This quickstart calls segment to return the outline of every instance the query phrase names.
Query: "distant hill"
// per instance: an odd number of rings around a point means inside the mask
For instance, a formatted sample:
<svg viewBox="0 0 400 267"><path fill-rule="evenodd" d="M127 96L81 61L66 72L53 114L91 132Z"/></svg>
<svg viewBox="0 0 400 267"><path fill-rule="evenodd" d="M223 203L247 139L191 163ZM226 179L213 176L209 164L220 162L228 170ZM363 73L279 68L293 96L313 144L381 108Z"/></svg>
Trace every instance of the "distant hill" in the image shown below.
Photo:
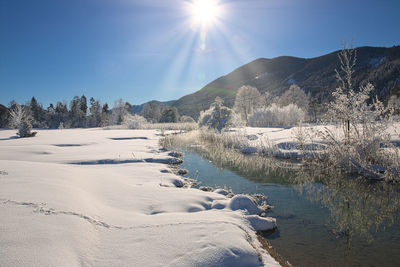
<svg viewBox="0 0 400 267"><path fill-rule="evenodd" d="M287 56L283 56L271 59L262 58L257 59L210 83L200 90L192 94L184 96L172 104L179 109L180 114L187 115L197 118L201 110L207 109L217 96L222 97L226 105L232 107L233 105L237 89L244 85L249 85L257 87L261 93L268 92L274 96L281 95L293 84L298 85L320 103L327 102L331 99L331 93L338 85L335 75L335 69L339 69L338 51L315 58L306 59ZM381 99L385 99L391 94L400 92L400 46L395 46L390 48L372 47L364 47L356 48L357 54L357 60L356 71L354 77L355 85L358 86L369 81L375 86L376 90L375 94Z"/></svg>
<svg viewBox="0 0 400 267"><path fill-rule="evenodd" d="M133 114L137 114L141 112L143 108L144 105L149 103L153 103L153 102L159 105L160 106L172 106L176 101L177 100L167 101L163 101L165 102L154 100L147 102L140 105L132 105L131 109L131 113Z"/></svg>

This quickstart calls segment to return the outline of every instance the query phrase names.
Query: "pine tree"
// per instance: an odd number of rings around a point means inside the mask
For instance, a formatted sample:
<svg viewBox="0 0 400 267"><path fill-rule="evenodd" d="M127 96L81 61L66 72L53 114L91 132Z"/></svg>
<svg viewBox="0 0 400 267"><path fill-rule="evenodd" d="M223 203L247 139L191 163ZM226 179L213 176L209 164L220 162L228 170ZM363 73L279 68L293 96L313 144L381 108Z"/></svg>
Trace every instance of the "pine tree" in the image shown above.
<svg viewBox="0 0 400 267"><path fill-rule="evenodd" d="M81 98L77 96L76 96L71 100L70 105L70 113L71 123L71 127L75 128L80 127L85 127L86 121L86 113L84 113L85 105ZM83 98L84 101L87 98ZM86 108L87 110L87 105Z"/></svg>
<svg viewBox="0 0 400 267"><path fill-rule="evenodd" d="M101 121L99 126L103 127L109 125L110 122L109 107L107 103L105 103L102 108L101 115Z"/></svg>
<svg viewBox="0 0 400 267"><path fill-rule="evenodd" d="M161 114L160 122L164 123L168 123L170 122L174 123L179 121L179 118L180 116L176 107L165 107Z"/></svg>
<svg viewBox="0 0 400 267"><path fill-rule="evenodd" d="M61 122L63 124L65 128L69 128L71 125L72 124L67 106L67 105L61 102L57 102L57 104L55 110L55 121L56 127L54 128L58 128Z"/></svg>
<svg viewBox="0 0 400 267"><path fill-rule="evenodd" d="M92 96L90 99L90 103L89 114L90 112L89 119L89 126L92 127L99 127L101 122L101 106L99 101L94 100L94 99Z"/></svg>

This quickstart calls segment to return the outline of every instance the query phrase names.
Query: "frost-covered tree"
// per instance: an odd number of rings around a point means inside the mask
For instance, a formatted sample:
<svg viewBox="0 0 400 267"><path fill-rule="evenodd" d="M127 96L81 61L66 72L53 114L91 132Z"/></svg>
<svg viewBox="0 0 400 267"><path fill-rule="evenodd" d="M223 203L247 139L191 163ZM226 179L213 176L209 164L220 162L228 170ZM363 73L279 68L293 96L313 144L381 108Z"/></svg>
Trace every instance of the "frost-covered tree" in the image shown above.
<svg viewBox="0 0 400 267"><path fill-rule="evenodd" d="M180 122L187 123L195 123L195 121L192 117L184 115L180 117Z"/></svg>
<svg viewBox="0 0 400 267"><path fill-rule="evenodd" d="M255 110L249 117L248 124L253 127L283 126L293 126L298 124L305 120L305 112L294 104L290 103L289 105L283 107L273 104L267 108L263 108Z"/></svg>
<svg viewBox="0 0 400 267"><path fill-rule="evenodd" d="M370 176L381 176L378 171L386 170L386 176L393 175L393 166L399 166L398 158L390 156L390 150L383 150L382 147L388 144L390 137L387 131L390 122L392 118L392 113L390 109L385 108L382 102L377 98L370 100L370 94L374 90L374 86L369 83L356 89L353 86L353 82L352 77L356 63L356 57L355 50L344 48L339 54L340 66L340 70L336 70L336 75L339 82L339 86L332 94L334 100L330 103L327 115L327 122L334 125L317 132L317 136L327 145L322 162L327 164L330 167L339 168L351 172L358 172Z"/></svg>
<svg viewBox="0 0 400 267"><path fill-rule="evenodd" d="M36 132L31 132L32 128L31 123L32 118L27 108L23 106L17 104L10 112L10 118L11 124L13 127L18 129L17 135L22 138L27 137L31 137L36 135Z"/></svg>
<svg viewBox="0 0 400 267"><path fill-rule="evenodd" d="M58 128L61 123L63 124L63 127L67 128L71 127L71 121L66 103L58 102L57 103L55 110L55 121L56 127L54 128Z"/></svg>
<svg viewBox="0 0 400 267"><path fill-rule="evenodd" d="M126 103L121 99L120 99L116 101L115 100L113 108L111 111L111 124L114 125L120 125L123 123L125 115L128 114Z"/></svg>
<svg viewBox="0 0 400 267"><path fill-rule="evenodd" d="M26 108L25 107L18 104L16 104L10 111L10 126L14 128L18 128L21 124L24 119L24 118L28 118L29 114Z"/></svg>
<svg viewBox="0 0 400 267"><path fill-rule="evenodd" d="M239 113L241 117L246 123L248 118L248 117L253 111L254 110L261 107L263 103L262 102L262 98L257 88L250 86L247 85L240 87L237 92L233 109L238 115Z"/></svg>
<svg viewBox="0 0 400 267"><path fill-rule="evenodd" d="M387 107L393 110L394 114L396 115L400 115L400 97L396 96L397 95L392 95L388 101Z"/></svg>
<svg viewBox="0 0 400 267"><path fill-rule="evenodd" d="M143 117L139 115L135 114L136 115L128 114L126 115L125 115L123 124L127 126L127 128L132 129L140 129L143 125L147 123L147 120Z"/></svg>
<svg viewBox="0 0 400 267"><path fill-rule="evenodd" d="M267 107L273 104L274 102L274 100L271 94L267 91L261 95L260 106L257 108Z"/></svg>
<svg viewBox="0 0 400 267"><path fill-rule="evenodd" d="M335 149L336 158L348 163L352 167L360 167L364 168L369 164L373 164L378 163L380 156L379 155L381 144L389 141L390 137L387 132L388 125L390 117L389 112L377 98L373 100L371 104L367 104L371 93L375 87L369 83L362 87L357 91L351 89L346 92L340 87L333 93L334 100L329 106L328 115L333 122L337 123L342 131L343 135L336 135L327 129L324 133L324 139L330 143L330 147Z"/></svg>
<svg viewBox="0 0 400 267"><path fill-rule="evenodd" d="M292 84L289 89L285 91L283 95L279 97L279 99L278 104L282 107L287 106L290 104L294 104L298 107L302 109L304 111L308 111L309 101L310 96L306 94L298 85L294 84Z"/></svg>
<svg viewBox="0 0 400 267"><path fill-rule="evenodd" d="M209 109L200 113L199 122L199 126L206 126L210 129L214 129L220 132L225 128L230 127L242 125L242 121L240 116L233 110L223 105L223 101L221 98L217 97L214 102Z"/></svg>
<svg viewBox="0 0 400 267"><path fill-rule="evenodd" d="M140 112L140 116L141 115L149 121L153 123L159 122L159 121L161 117L161 109L160 104L159 104L155 101L151 101L151 102L144 104L143 107L142 111Z"/></svg>
<svg viewBox="0 0 400 267"><path fill-rule="evenodd" d="M86 117L85 108L86 107L87 110L87 105L85 106L84 101L86 101L86 97L82 96L82 99L77 96L76 96L71 100L70 105L70 109L71 127L75 128L82 127L86 127Z"/></svg>

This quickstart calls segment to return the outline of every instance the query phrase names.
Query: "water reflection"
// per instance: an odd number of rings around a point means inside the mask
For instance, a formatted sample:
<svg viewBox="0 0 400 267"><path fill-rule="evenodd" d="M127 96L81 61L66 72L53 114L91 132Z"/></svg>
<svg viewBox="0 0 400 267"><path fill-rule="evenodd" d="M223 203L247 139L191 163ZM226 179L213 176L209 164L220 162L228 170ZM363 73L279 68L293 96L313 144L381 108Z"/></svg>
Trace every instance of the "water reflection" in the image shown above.
<svg viewBox="0 0 400 267"><path fill-rule="evenodd" d="M364 239L366 242L371 243L374 239L375 233L382 231L389 227L399 220L400 202L399 186L385 183L374 183L368 182L364 177L345 177L337 173L326 173L316 170L303 170L296 175L294 181L298 186L299 192L306 195L310 201L320 203L325 207L329 209L332 226L336 235L345 239L346 243L345 257L348 259L348 263L351 264L352 239L356 235Z"/></svg>
<svg viewBox="0 0 400 267"><path fill-rule="evenodd" d="M198 147L185 148L194 151L199 154L204 158L208 160L219 170L228 169L246 178L247 179L260 184L292 184L297 169L299 170L299 164L294 162L280 160L252 155L244 155L236 150L223 148L224 147L218 147L196 146Z"/></svg>

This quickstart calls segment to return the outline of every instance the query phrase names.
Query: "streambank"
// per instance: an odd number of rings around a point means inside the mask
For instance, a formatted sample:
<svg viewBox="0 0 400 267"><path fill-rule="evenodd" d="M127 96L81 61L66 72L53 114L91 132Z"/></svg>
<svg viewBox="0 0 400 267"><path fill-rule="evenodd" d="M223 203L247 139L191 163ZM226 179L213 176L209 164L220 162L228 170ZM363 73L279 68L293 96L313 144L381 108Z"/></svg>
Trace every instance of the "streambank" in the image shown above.
<svg viewBox="0 0 400 267"><path fill-rule="evenodd" d="M234 206L245 198L227 199L224 195L191 188L181 188L185 183L183 179L165 170L170 158L167 153L158 149L159 134L153 130L124 130L75 129L71 130L41 130L36 137L27 139L12 139L13 131L1 131L0 142L0 224L3 230L0 242L0 265L88 265L103 266L107 265L176 266L202 265L211 266L280 266L277 262L263 249L250 222L254 215Z"/></svg>

